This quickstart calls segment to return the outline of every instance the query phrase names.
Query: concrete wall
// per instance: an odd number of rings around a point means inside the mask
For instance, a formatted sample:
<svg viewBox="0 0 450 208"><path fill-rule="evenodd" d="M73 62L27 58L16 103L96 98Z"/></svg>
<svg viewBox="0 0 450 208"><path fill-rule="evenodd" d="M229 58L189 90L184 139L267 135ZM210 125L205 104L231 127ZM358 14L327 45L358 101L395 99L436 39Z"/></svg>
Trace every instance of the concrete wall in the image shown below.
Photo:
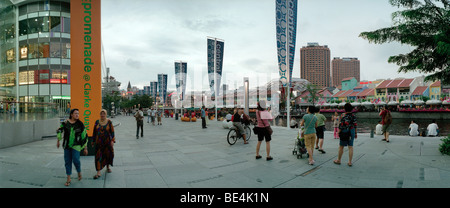
<svg viewBox="0 0 450 208"><path fill-rule="evenodd" d="M59 117L55 119L43 120L22 122L18 122L0 123L0 149L28 143L42 140L43 137L56 135L56 131L59 127L60 123Z"/></svg>

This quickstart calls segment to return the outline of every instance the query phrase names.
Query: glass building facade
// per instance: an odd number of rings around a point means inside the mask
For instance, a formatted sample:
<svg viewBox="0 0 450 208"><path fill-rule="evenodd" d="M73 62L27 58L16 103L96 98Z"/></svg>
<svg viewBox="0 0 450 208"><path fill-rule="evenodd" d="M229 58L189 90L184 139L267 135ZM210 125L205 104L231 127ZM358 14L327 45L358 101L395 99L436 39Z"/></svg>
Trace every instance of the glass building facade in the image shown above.
<svg viewBox="0 0 450 208"><path fill-rule="evenodd" d="M1 51L3 59L2 58L0 77L0 87L7 87L0 94L0 99L13 99L25 103L57 103L60 108L65 108L70 97L70 0L44 0L38 1L34 0L16 1L12 1L18 3L12 4L10 0L0 0L5 5L9 5L9 13L5 12L1 14L7 16L7 22L1 23L2 42ZM11 28L14 32L11 34L4 35L6 32L5 28ZM23 106L20 110L27 113L31 108Z"/></svg>

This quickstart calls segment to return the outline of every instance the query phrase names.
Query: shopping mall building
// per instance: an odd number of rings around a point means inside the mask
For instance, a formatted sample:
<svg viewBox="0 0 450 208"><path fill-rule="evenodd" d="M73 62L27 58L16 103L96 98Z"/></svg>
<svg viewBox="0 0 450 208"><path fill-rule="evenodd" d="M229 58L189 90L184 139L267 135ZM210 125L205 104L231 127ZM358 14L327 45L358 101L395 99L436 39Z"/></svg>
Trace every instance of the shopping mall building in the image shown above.
<svg viewBox="0 0 450 208"><path fill-rule="evenodd" d="M18 102L17 109L20 112L32 112L34 107L33 103L55 103L57 108L65 108L66 104L70 99L70 51L71 47L70 42L70 0L0 0L0 101L14 101Z"/></svg>

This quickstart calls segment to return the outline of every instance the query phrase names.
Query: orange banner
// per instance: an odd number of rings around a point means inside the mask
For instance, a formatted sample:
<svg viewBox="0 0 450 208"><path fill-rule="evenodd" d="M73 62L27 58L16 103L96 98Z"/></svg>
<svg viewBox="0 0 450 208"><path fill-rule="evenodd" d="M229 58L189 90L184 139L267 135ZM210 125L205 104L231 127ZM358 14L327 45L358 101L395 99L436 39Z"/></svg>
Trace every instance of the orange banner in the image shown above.
<svg viewBox="0 0 450 208"><path fill-rule="evenodd" d="M86 127L89 136L93 135L94 122L99 119L99 114L102 107L101 84L101 0L71 0L71 88L71 106L80 110L80 119Z"/></svg>

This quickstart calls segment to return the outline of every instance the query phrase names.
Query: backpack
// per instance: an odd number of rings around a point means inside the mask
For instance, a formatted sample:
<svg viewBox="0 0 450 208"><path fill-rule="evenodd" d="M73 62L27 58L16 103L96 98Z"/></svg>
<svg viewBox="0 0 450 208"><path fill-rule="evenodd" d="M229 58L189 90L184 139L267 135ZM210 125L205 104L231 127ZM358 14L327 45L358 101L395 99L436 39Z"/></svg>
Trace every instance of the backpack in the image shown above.
<svg viewBox="0 0 450 208"><path fill-rule="evenodd" d="M387 111L384 119L384 123L387 125L390 125L392 122L392 117L390 111Z"/></svg>

